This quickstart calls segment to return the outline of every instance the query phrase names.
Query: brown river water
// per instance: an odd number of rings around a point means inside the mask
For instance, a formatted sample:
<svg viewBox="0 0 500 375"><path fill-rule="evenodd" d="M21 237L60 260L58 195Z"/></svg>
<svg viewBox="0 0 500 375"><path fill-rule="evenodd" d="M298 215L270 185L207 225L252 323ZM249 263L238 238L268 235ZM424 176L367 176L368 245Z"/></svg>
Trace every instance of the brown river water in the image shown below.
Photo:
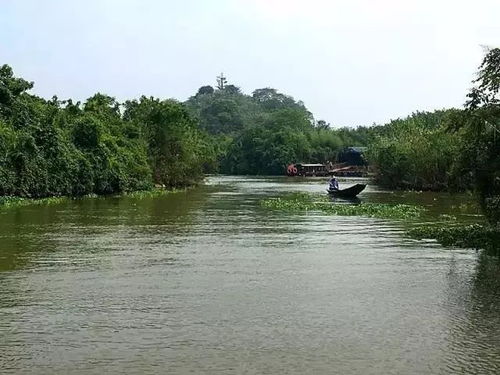
<svg viewBox="0 0 500 375"><path fill-rule="evenodd" d="M432 241L416 241L403 234L411 223L362 217L325 216L319 213L295 213L265 210L258 205L261 199L292 191L324 192L327 181L319 179L228 177L209 177L201 188L154 198L135 199L130 197L85 199L49 206L31 206L0 210L0 374L418 374L500 374L500 261L470 249L445 248ZM461 221L480 221L471 196L436 193L414 193L390 192L371 185L360 195L361 201L420 204L429 210L421 221L434 222L443 214L453 214ZM340 180L344 187L356 181Z"/></svg>

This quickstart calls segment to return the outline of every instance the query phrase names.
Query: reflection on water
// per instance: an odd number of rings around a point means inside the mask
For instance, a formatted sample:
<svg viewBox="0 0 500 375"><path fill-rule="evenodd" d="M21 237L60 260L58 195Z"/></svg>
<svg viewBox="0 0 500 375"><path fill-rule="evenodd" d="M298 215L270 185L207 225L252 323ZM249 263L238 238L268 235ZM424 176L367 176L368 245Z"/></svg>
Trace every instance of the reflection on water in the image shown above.
<svg viewBox="0 0 500 375"><path fill-rule="evenodd" d="M499 262L466 249L444 249L432 241L415 241L402 236L405 223L358 217L337 217L314 213L287 213L263 210L257 203L260 199L290 191L324 192L326 182L318 179L211 177L202 188L159 198L138 200L129 198L91 199L44 207L27 207L0 212L0 373L70 374L135 373L274 374L278 373L403 374L493 374L500 372L500 269ZM430 211L426 220L432 221L442 212L470 221L477 213L470 197L431 193L392 193L369 185L360 197L364 201L424 204Z"/></svg>

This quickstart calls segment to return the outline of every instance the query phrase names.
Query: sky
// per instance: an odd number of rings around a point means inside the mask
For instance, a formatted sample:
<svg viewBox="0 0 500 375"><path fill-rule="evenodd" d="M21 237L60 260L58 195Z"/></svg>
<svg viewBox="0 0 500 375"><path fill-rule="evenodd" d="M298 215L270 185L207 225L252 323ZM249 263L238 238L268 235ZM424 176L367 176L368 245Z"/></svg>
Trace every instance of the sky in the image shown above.
<svg viewBox="0 0 500 375"><path fill-rule="evenodd" d="M97 92L107 93L121 101L145 95L185 100L205 84L215 85L216 76L223 72L230 82L249 94L256 88L272 87L303 101L317 120L322 119L336 127L380 124L416 111L462 106L484 52L481 45L500 47L500 0L490 0L203 0L0 0L0 64L11 64L16 75L36 83L32 93L49 98L53 96L83 100Z"/></svg>

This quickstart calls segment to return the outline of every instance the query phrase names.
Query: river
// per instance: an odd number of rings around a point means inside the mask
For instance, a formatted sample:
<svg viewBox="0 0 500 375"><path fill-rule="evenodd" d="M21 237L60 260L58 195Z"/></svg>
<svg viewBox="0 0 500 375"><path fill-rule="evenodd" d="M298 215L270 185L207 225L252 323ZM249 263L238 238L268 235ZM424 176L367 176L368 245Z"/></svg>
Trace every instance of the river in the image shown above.
<svg viewBox="0 0 500 375"><path fill-rule="evenodd" d="M406 222L358 217L325 216L319 213L291 213L267 210L258 206L261 199L291 191L324 192L326 182L316 179L229 177L209 177L201 188L154 198L135 199L130 197L85 199L54 205L13 208L0 210L0 373L7 374L396 374L500 374L500 267L498 261L469 249L444 248L433 241L417 241L404 236ZM361 196L362 201L422 204L429 209L425 221L437 220L439 214L454 214L461 220L479 220L471 197L436 193L406 193L386 191L371 184Z"/></svg>

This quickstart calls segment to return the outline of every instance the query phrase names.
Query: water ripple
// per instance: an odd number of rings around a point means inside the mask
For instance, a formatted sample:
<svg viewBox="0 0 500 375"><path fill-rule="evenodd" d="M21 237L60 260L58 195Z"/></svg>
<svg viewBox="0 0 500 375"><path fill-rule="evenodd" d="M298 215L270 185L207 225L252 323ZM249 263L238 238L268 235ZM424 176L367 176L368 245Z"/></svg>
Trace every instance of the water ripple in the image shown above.
<svg viewBox="0 0 500 375"><path fill-rule="evenodd" d="M31 208L0 214L0 372L7 374L197 373L210 374L332 374L500 374L500 266L489 258L464 249L444 249L433 241L417 241L404 237L406 223L369 218L328 216L320 213L276 213L259 208L260 198L292 191L324 192L323 180L302 180L281 178L213 177L200 189L154 199L136 200L89 200L61 206ZM400 196L369 185L364 200L415 199L436 202L424 195Z"/></svg>

